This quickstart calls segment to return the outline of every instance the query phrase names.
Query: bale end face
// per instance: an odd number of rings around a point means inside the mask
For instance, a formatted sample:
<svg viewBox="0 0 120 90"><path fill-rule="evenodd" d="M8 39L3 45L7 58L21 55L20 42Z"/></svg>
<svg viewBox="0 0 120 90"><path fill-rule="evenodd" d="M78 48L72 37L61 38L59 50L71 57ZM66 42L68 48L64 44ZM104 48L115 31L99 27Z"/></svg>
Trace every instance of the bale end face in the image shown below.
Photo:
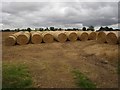
<svg viewBox="0 0 120 90"><path fill-rule="evenodd" d="M77 40L77 38L78 38L76 33L73 32L69 34L68 39L69 40L73 42Z"/></svg>
<svg viewBox="0 0 120 90"><path fill-rule="evenodd" d="M106 35L106 39L107 43L112 44L117 44L118 40L116 34L111 32Z"/></svg>
<svg viewBox="0 0 120 90"><path fill-rule="evenodd" d="M61 32L58 36L58 41L60 42L64 42L68 39L67 38L66 34L62 33Z"/></svg>
<svg viewBox="0 0 120 90"><path fill-rule="evenodd" d="M40 44L42 41L42 37L38 34L34 34L31 38L31 42L34 44Z"/></svg>
<svg viewBox="0 0 120 90"><path fill-rule="evenodd" d="M54 40L53 36L50 34L45 34L43 37L43 42L48 43L52 43Z"/></svg>
<svg viewBox="0 0 120 90"><path fill-rule="evenodd" d="M8 36L10 37L6 38L5 43L6 46L12 46L16 44L16 38L13 36Z"/></svg>
<svg viewBox="0 0 120 90"><path fill-rule="evenodd" d="M105 43L106 41L106 34L103 32L99 32L97 36L97 42L100 43Z"/></svg>
<svg viewBox="0 0 120 90"><path fill-rule="evenodd" d="M84 32L80 35L79 39L82 41L87 41L88 39L88 33Z"/></svg>
<svg viewBox="0 0 120 90"><path fill-rule="evenodd" d="M29 42L29 38L25 35L19 35L17 38L17 43L20 45L24 45L28 43Z"/></svg>
<svg viewBox="0 0 120 90"><path fill-rule="evenodd" d="M88 37L89 40L96 40L97 36L97 33L95 32L91 32Z"/></svg>

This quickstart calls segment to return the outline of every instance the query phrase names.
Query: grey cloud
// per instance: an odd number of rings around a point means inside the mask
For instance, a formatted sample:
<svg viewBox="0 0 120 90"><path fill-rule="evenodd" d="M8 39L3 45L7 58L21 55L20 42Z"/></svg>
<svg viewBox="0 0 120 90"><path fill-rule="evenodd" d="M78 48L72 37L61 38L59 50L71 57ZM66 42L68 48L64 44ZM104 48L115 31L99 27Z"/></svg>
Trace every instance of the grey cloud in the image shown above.
<svg viewBox="0 0 120 90"><path fill-rule="evenodd" d="M30 2L32 3L26 2L10 2L12 3L8 2L3 2L2 5L2 12L9 13L10 14L17 15L27 13L25 14L29 13L27 14L34 12L34 11L38 11L43 8L44 8L45 5L46 7L46 3L42 3Z"/></svg>
<svg viewBox="0 0 120 90"><path fill-rule="evenodd" d="M61 26L62 28L67 27L78 27L87 26L93 25L94 26L103 26L112 25L118 23L118 3L116 2L88 2L82 3L84 2L76 3L63 3L43 2L17 2L5 3L5 2L1 5L3 5L2 12L3 12L2 17L3 27L6 28L10 27L11 28L33 27L31 28L39 27L45 27L54 26L59 27Z"/></svg>

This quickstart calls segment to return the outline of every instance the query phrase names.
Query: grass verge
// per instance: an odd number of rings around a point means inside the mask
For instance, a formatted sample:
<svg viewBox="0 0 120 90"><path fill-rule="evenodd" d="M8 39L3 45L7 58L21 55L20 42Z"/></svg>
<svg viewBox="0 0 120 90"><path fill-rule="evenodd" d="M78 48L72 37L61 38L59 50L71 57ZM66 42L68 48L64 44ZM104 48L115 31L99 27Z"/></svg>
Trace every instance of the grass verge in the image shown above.
<svg viewBox="0 0 120 90"><path fill-rule="evenodd" d="M29 74L27 67L25 65L21 64L17 65L19 64L3 64L2 73L3 77L2 75L2 87L5 88L26 88L31 87L32 83L32 80Z"/></svg>
<svg viewBox="0 0 120 90"><path fill-rule="evenodd" d="M80 87L80 88L89 88L89 90L93 90L93 88L96 88L96 85L91 81L83 74L80 71L75 69L75 70L73 70L73 73L76 80L76 83L78 87ZM88 90L88 89L87 90Z"/></svg>

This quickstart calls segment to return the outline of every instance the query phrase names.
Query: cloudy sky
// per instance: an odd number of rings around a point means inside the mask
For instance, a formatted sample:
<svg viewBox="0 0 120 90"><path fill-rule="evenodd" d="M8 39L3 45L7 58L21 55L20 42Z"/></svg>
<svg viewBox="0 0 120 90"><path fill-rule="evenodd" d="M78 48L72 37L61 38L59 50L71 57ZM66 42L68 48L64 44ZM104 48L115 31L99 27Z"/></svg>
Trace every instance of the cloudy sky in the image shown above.
<svg viewBox="0 0 120 90"><path fill-rule="evenodd" d="M96 29L101 26L107 26L115 28L118 28L118 2L78 2L77 1L71 2L17 2L13 1L11 2L2 2L2 22L0 22L0 26L1 25L3 29L10 28L10 29L21 28L26 28L28 27L33 28L48 27L52 26L60 28L81 28L84 26L88 27L91 25L93 25Z"/></svg>

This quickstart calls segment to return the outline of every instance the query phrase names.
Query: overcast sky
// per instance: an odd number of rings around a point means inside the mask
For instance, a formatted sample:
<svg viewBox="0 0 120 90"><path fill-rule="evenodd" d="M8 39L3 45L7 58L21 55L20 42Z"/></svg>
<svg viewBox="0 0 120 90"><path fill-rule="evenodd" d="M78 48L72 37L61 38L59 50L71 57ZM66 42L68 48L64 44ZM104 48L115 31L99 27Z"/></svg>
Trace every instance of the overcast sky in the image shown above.
<svg viewBox="0 0 120 90"><path fill-rule="evenodd" d="M52 26L60 28L81 28L84 26L88 27L91 25L92 25L96 28L100 27L101 26L107 26L115 28L117 28L118 22L118 3L116 2L2 2L2 22L0 22L0 25L2 25L3 29L10 28L10 29L21 28L26 28L28 27L33 28L48 27Z"/></svg>

